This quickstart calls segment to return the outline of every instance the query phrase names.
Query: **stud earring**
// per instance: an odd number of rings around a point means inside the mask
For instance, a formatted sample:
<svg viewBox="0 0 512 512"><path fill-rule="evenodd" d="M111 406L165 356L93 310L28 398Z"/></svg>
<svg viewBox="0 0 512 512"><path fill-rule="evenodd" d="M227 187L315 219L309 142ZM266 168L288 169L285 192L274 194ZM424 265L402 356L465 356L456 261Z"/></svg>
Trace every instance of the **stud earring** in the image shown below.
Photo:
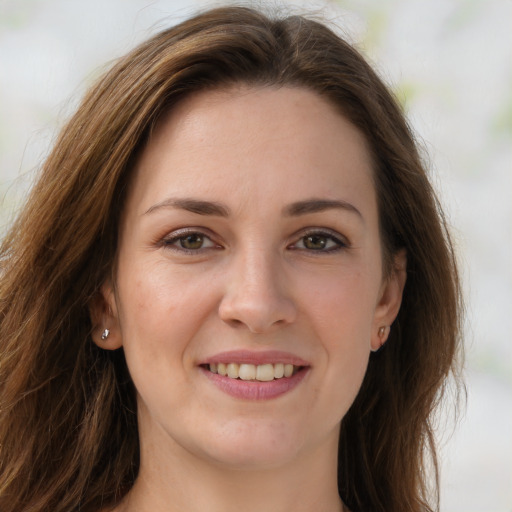
<svg viewBox="0 0 512 512"><path fill-rule="evenodd" d="M108 329L104 329L103 333L101 335L101 340L105 340L109 337L110 333L110 330Z"/></svg>
<svg viewBox="0 0 512 512"><path fill-rule="evenodd" d="M381 342L381 346L384 345L387 340L390 333L391 327L389 326L381 326L378 330L378 336Z"/></svg>
<svg viewBox="0 0 512 512"><path fill-rule="evenodd" d="M380 326L378 330L377 334L380 341L379 347L377 348L372 349L373 352L376 352L382 349L386 342L390 331L390 326Z"/></svg>

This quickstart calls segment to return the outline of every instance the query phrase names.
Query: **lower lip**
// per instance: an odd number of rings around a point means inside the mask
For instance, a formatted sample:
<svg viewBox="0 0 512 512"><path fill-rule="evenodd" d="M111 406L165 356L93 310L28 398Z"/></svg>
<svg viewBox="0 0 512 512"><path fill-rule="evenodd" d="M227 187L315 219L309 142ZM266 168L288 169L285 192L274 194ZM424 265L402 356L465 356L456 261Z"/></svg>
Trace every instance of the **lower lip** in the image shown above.
<svg viewBox="0 0 512 512"><path fill-rule="evenodd" d="M240 399L258 401L269 400L283 395L291 391L298 386L308 372L308 368L303 368L290 377L286 377L265 382L257 381L246 381L223 376L212 372L204 368L200 368L204 375L222 391L231 396Z"/></svg>

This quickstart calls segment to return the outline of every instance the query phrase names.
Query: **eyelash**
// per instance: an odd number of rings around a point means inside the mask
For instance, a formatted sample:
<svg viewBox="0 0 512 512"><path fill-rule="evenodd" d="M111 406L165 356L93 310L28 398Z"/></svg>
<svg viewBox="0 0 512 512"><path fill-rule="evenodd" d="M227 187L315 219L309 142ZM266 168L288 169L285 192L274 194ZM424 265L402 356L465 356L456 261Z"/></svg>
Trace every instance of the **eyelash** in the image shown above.
<svg viewBox="0 0 512 512"><path fill-rule="evenodd" d="M297 242L289 246L291 249L305 251L312 253L321 254L332 253L349 248L349 243L343 240L341 236L330 231L319 229L312 229L303 233ZM297 243L302 242L304 246L304 240L309 237L315 237L327 239L329 241L334 242L334 246L324 249L309 249L306 247L297 247Z"/></svg>
<svg viewBox="0 0 512 512"><path fill-rule="evenodd" d="M215 249L222 249L221 245L215 243L209 235L200 230L188 229L184 229L173 233L168 237L164 238L161 243L164 248L184 254L196 255L208 250ZM290 249L295 250L305 251L310 253L323 254L336 252L350 247L349 243L341 239L340 235L324 230L319 230L312 229L301 234L298 240L287 247ZM315 237L327 239L327 246L330 242L335 244L327 249L309 249L306 247L296 247L300 242L304 246L304 241L309 237ZM203 240L207 240L212 244L207 247L202 246L196 249L188 249L184 247L179 247L178 243L185 240L186 238L195 235L199 237Z"/></svg>
<svg viewBox="0 0 512 512"><path fill-rule="evenodd" d="M210 236L202 231L195 229L183 229L173 233L161 241L164 248L184 254L196 255L201 253L206 250L214 249L221 249L222 247L214 242ZM179 247L178 243L185 240L186 238L195 235L201 237L203 241L208 240L212 245L208 247L201 247L197 249L188 249L184 247Z"/></svg>

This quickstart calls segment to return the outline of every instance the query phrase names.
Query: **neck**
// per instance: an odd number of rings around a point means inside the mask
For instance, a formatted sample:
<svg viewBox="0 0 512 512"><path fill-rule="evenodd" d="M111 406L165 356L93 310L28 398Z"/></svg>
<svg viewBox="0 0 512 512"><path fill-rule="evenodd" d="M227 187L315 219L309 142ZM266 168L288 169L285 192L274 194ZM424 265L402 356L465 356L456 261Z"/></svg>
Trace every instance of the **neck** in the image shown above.
<svg viewBox="0 0 512 512"><path fill-rule="evenodd" d="M266 509L275 512L342 512L344 509L338 494L337 481L337 443L330 440L305 456L299 456L276 467L231 467L218 462L199 457L168 439L166 443L144 443L141 435L141 464L138 478L134 486L115 512L203 512L207 510L211 512L259 512Z"/></svg>

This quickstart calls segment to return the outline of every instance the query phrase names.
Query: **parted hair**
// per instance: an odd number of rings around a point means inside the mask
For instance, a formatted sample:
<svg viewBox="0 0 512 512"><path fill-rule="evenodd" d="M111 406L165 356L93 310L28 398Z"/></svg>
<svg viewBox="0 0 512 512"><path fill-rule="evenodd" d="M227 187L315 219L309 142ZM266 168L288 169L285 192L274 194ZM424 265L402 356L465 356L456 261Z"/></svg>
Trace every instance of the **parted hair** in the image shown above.
<svg viewBox="0 0 512 512"><path fill-rule="evenodd" d="M226 7L209 10L154 36L117 61L87 93L74 115L67 122L41 169L26 202L0 247L0 510L12 512L94 512L117 503L130 489L138 473L139 457L135 391L122 352L102 350L92 342L89 309L103 282L114 272L119 222L135 158L160 117L186 96L194 92L244 84L257 87L301 87L319 94L362 132L372 153L374 183L377 195L385 271L392 272L393 253L405 248L407 255L407 279L401 308L384 349L372 354L362 388L342 422L338 458L339 495L353 512L424 512L438 509L438 477L433 418L450 376L458 375L460 347L461 299L455 258L446 223L414 138L399 104L358 51L322 23L300 16L274 17L246 7Z"/></svg>

